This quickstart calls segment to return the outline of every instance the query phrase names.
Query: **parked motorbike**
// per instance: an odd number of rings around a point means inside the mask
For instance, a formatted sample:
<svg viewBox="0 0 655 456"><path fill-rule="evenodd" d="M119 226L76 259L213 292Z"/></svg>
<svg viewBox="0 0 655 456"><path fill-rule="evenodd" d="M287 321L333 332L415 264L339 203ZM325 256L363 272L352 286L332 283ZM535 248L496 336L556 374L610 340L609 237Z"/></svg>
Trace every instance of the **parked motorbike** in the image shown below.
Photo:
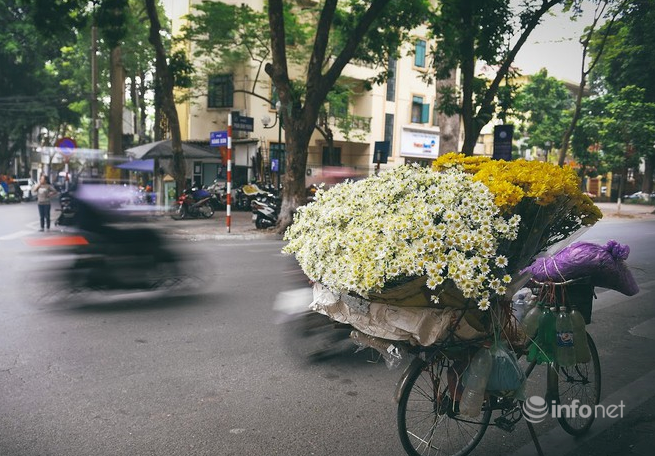
<svg viewBox="0 0 655 456"><path fill-rule="evenodd" d="M173 219L177 220L189 218L211 218L214 214L214 209L211 202L213 196L205 189L192 188L191 190L185 190L179 198L171 216Z"/></svg>
<svg viewBox="0 0 655 456"><path fill-rule="evenodd" d="M19 184L7 184L6 190L4 185L0 185L0 202L5 203L18 203L22 201L22 191Z"/></svg>
<svg viewBox="0 0 655 456"><path fill-rule="evenodd" d="M60 214L55 221L55 226L72 226L77 223L76 219L78 210L77 207L77 202L69 192L65 192L60 195L60 206L59 210Z"/></svg>
<svg viewBox="0 0 655 456"><path fill-rule="evenodd" d="M211 195L210 203L215 211L218 210L224 210L227 205L227 185L223 182L215 180L207 189Z"/></svg>
<svg viewBox="0 0 655 456"><path fill-rule="evenodd" d="M251 209L253 200L274 195L274 193L266 190L254 183L250 184L246 184L236 189L234 206L236 210L247 210Z"/></svg>
<svg viewBox="0 0 655 456"><path fill-rule="evenodd" d="M265 229L276 225L278 218L281 205L280 199L270 193L265 196L261 196L256 199L253 199L251 203L251 207L253 214L252 219L257 229Z"/></svg>

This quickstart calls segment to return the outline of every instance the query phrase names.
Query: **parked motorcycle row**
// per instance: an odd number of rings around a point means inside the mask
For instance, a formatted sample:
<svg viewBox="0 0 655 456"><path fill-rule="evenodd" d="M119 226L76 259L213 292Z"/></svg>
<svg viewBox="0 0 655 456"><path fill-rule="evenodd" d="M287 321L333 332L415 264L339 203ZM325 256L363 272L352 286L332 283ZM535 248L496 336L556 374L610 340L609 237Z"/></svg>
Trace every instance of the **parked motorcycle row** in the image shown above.
<svg viewBox="0 0 655 456"><path fill-rule="evenodd" d="M268 228L276 225L281 204L281 200L277 195L277 191L273 186L253 183L240 186L234 191L231 206L232 210L246 211L250 209L253 213L253 221L258 229ZM217 210L224 210L227 206L227 188L224 182L215 181L211 185L204 188L193 187L189 189L185 189L178 199L171 213L171 217L176 220L195 218L211 218Z"/></svg>
<svg viewBox="0 0 655 456"><path fill-rule="evenodd" d="M252 183L242 185L234 190L231 205L231 210L246 211L252 211L252 220L257 229L266 229L276 225L279 216L282 200L276 188L272 185ZM185 190L179 198L171 213L171 217L176 220L192 218L211 218L216 211L225 209L227 205L227 188L224 182L216 181L205 188L193 187ZM317 188L314 184L307 189L307 202L313 201Z"/></svg>

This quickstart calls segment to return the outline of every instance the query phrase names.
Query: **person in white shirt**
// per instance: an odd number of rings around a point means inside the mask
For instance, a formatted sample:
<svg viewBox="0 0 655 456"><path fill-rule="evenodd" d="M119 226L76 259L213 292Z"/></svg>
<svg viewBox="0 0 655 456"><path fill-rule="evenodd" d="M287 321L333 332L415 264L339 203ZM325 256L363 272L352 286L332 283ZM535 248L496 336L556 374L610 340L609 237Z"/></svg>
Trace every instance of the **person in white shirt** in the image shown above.
<svg viewBox="0 0 655 456"><path fill-rule="evenodd" d="M41 175L39 182L32 189L32 193L37 195L37 202L40 219L40 231L44 231L44 227L49 231L51 221L50 217L51 205L51 198L58 193L54 187L50 184L47 175Z"/></svg>

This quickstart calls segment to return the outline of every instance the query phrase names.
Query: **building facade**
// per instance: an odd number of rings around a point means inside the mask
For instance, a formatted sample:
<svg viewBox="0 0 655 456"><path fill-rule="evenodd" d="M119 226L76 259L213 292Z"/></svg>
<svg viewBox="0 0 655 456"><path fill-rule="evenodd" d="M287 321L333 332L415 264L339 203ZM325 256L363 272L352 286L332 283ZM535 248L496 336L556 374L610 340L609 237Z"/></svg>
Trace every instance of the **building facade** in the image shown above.
<svg viewBox="0 0 655 456"><path fill-rule="evenodd" d="M436 108L436 88L423 80L429 64L427 30L418 28L414 33L414 42L403 47L400 59L389 62L393 76L385 83L366 89L367 82L382 70L352 63L347 65L340 78L349 86L349 100L338 106L328 106L318 122L322 129L328 128L333 133L330 143L317 127L309 145L306 176L307 184L372 174L378 166L374 161L374 153L377 145L379 150L387 141L389 153L387 163L378 165L382 169L410 162L418 162L426 165L439 155L440 129ZM195 88L202 94L178 106L183 139L189 141L209 141L211 132L227 130L228 113L235 112L253 119L253 132L235 132L233 142L233 180L237 184L265 177L275 183L278 171L284 174L284 164L279 169L277 163L284 163L285 131L281 129L275 102L275 94L269 76L252 62L244 62L238 68L210 75L205 78L206 87ZM191 13L200 0L191 0L187 2L174 2L169 11L175 34L184 24L184 16ZM203 183L211 182L223 170L202 165L200 177ZM263 9L264 1L253 0L248 3L253 9ZM189 55L193 54L193 43L187 43ZM258 96L243 93L253 88Z"/></svg>

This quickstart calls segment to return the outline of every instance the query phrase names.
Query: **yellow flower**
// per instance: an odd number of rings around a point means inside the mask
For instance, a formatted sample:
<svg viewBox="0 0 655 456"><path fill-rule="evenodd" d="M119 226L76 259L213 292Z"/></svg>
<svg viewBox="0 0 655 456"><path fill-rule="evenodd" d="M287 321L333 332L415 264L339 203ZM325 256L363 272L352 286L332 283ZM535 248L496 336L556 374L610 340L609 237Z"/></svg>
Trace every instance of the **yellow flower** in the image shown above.
<svg viewBox="0 0 655 456"><path fill-rule="evenodd" d="M483 183L491 192L494 196L496 205L506 214L511 214L514 208L526 198L530 198L536 204L540 206L548 206L556 203L564 199L571 202L573 215L580 218L583 225L588 226L592 225L602 217L601 212L581 190L579 178L573 169L567 166L561 167L544 162L520 159L507 162L503 160L493 160L488 157L476 156L465 156L464 154L448 153L435 160L432 168L437 171L441 171L451 168L456 168L474 175L474 180Z"/></svg>

